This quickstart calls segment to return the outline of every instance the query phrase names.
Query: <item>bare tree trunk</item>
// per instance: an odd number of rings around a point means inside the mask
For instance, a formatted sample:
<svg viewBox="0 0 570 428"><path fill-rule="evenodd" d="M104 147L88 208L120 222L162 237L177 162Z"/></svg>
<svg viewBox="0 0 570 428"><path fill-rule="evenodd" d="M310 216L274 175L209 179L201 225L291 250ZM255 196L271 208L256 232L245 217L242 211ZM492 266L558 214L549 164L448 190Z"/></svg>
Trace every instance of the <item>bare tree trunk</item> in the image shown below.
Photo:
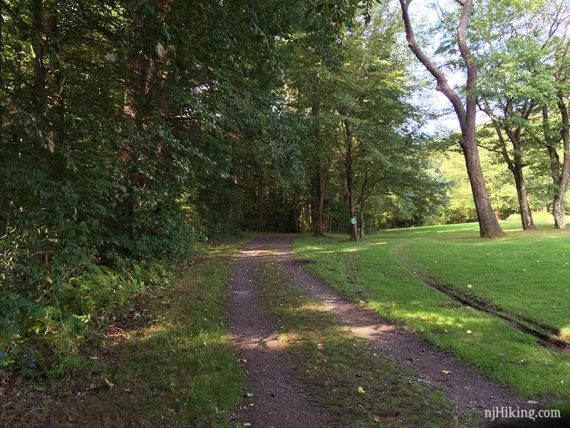
<svg viewBox="0 0 570 428"><path fill-rule="evenodd" d="M310 202L308 208L309 208L310 224L310 231L316 235L316 179L316 175L314 172L311 177L310 188Z"/></svg>
<svg viewBox="0 0 570 428"><path fill-rule="evenodd" d="M62 145L65 135L64 64L60 56L56 0L48 0L44 8L45 24L45 32L46 46L48 47L49 71L46 76L46 82L49 88L49 98L53 101L53 105L49 106L50 120L51 125L48 135L48 148L52 154ZM53 166L56 170L63 171L66 167L65 157L60 147L58 155L53 157Z"/></svg>
<svg viewBox="0 0 570 428"><path fill-rule="evenodd" d="M563 128L560 136L563 140L564 153L562 165L560 163L560 159L556 147L556 142L551 133L549 122L548 107L544 106L542 110L543 130L545 145L549 156L550 162L551 177L554 189L552 197L553 197L551 211L554 221L554 227L557 229L565 229L565 221L564 198L568 185L568 178L570 166L570 156L568 152L568 114L564 103L559 101L559 110L562 116ZM566 118L566 131L564 128L564 118ZM566 140L563 139L566 135Z"/></svg>
<svg viewBox="0 0 570 428"><path fill-rule="evenodd" d="M352 241L358 241L358 226L356 221L354 221L356 218L355 197L352 150L353 146L351 125L346 118L343 122L345 134L345 147L346 151L345 156L345 167L347 187L349 207L349 212L351 224L350 225L350 233Z"/></svg>
<svg viewBox="0 0 570 428"><path fill-rule="evenodd" d="M311 219L312 223L311 228L314 235L317 236L323 235L324 201L324 179L321 166L317 165L313 174L312 187L311 214Z"/></svg>
<svg viewBox="0 0 570 428"><path fill-rule="evenodd" d="M5 236L7 229L6 218L4 214L4 206L5 208L4 195L5 193L2 188L2 184L0 184L0 237ZM3 61L4 53L1 48L3 46L4 41L3 24L4 20L3 16L4 8L5 4L3 0L0 0L0 76L2 76L3 66ZM4 121L5 107L0 104L0 135L2 134Z"/></svg>
<svg viewBox="0 0 570 428"><path fill-rule="evenodd" d="M358 230L359 232L359 237L362 238L365 236L365 229L364 212L364 208L363 203L360 207L359 212L359 224L360 226Z"/></svg>
<svg viewBox="0 0 570 428"><path fill-rule="evenodd" d="M528 198L525 181L524 177L523 168L520 162L515 162L514 167L512 171L514 177L518 200L519 203L520 213L523 230L532 230L536 229L533 221L532 214L528 200Z"/></svg>
<svg viewBox="0 0 570 428"><path fill-rule="evenodd" d="M532 216L532 211L529 204L523 170L524 166L522 155L522 146L520 142L520 136L521 128L517 127L514 131L504 124L503 120L495 115L492 111L487 101L483 98L483 105L482 109L490 117L498 138L502 156L509 170L513 175L518 198L519 208L523 230L532 230L536 229ZM513 147L514 155L512 159L508 152L506 142L503 133L504 128ZM533 107L529 107L523 115L527 120L530 115Z"/></svg>
<svg viewBox="0 0 570 428"><path fill-rule="evenodd" d="M38 114L38 120L43 121L45 112L47 108L47 94L46 89L47 69L44 63L44 51L45 53L44 38L45 32L43 18L43 0L33 0L31 5L32 29L32 48L34 53L33 72L33 95L36 113Z"/></svg>
<svg viewBox="0 0 570 428"><path fill-rule="evenodd" d="M366 192L368 185L369 180L368 165L366 162L364 172L364 178L360 187L360 194L357 201L357 205L359 206L359 222L360 226L359 231L359 237L363 238L365 234L365 222L364 217L366 197Z"/></svg>
<svg viewBox="0 0 570 428"><path fill-rule="evenodd" d="M262 172L260 172L257 182L257 209L258 213L257 222L257 231L264 232L264 180Z"/></svg>
<svg viewBox="0 0 570 428"><path fill-rule="evenodd" d="M536 229L532 216L532 212L529 205L523 169L524 165L522 152L521 135L521 127L517 126L514 130L510 128L507 129L507 134L513 147L513 160L509 167L513 175L516 187L523 230L532 230ZM528 119L534 108L530 105L523 114L522 116Z"/></svg>
<svg viewBox="0 0 570 428"><path fill-rule="evenodd" d="M565 214L564 203L563 198L561 198L559 192L554 195L551 211L554 219L554 227L557 229L565 229Z"/></svg>
<svg viewBox="0 0 570 428"><path fill-rule="evenodd" d="M322 163L319 152L315 154L316 159L314 173L314 188L312 205L310 206L315 209L312 213L312 230L314 235L317 236L323 235L323 218L325 183L325 180ZM320 113L320 103L317 99L313 104L311 112L314 120L313 129L313 135L315 147L319 148L321 140L320 133L320 126L318 122Z"/></svg>
<svg viewBox="0 0 570 428"><path fill-rule="evenodd" d="M568 187L570 176L570 123L568 109L565 103L563 93L558 90L557 97L557 103L561 118L562 124L561 135L564 153L559 187L557 197L555 200L555 205L552 211L557 213L558 224L557 225L559 229L565 229L565 222L564 197Z"/></svg>
<svg viewBox="0 0 570 428"><path fill-rule="evenodd" d="M467 70L466 91L466 100L464 105L462 99L450 86L444 73L432 61L419 46L416 40L408 11L411 0L400 0L402 14L408 45L417 58L437 81L436 89L444 94L452 104L458 119L461 129L461 136L460 143L464 156L480 227L480 236L484 238L491 238L504 235L490 203L480 162L476 139L476 120L477 102L476 93L477 67L467 43L466 35L470 16L473 5L473 0L465 0L461 2L462 11L457 29L457 42L462 58Z"/></svg>
<svg viewBox="0 0 570 428"><path fill-rule="evenodd" d="M491 206L486 188L483 174L480 163L474 132L472 135L462 136L461 147L463 151L467 169L480 227L480 235L484 238L491 238L503 235L496 216Z"/></svg>

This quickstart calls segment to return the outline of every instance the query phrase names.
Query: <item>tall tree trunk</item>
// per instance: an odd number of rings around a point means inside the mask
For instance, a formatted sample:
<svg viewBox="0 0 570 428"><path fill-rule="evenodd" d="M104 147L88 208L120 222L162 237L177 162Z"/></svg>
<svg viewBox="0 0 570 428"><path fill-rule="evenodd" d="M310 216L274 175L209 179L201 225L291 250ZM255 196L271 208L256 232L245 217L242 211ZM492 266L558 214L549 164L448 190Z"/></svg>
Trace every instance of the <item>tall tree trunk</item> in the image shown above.
<svg viewBox="0 0 570 428"><path fill-rule="evenodd" d="M320 110L320 101L316 100L313 104L311 109L311 113L313 117L313 131L314 147L318 149L315 153L315 163L313 176L314 182L313 200L311 206L314 210L312 213L312 230L314 235L317 236L323 235L323 215L324 203L325 181L321 157L320 147L321 141L319 120Z"/></svg>
<svg viewBox="0 0 570 428"><path fill-rule="evenodd" d="M462 136L461 141L461 145L466 163L466 167L471 187L479 224L480 228L480 236L484 238L491 238L503 235L502 229L501 229L496 216L491 206L485 184L484 176L481 168L479 155L475 139L475 133L473 128L473 132L469 132Z"/></svg>
<svg viewBox="0 0 570 428"><path fill-rule="evenodd" d="M557 141L553 136L550 127L549 120L548 107L544 105L542 110L543 130L545 145L549 156L551 177L553 188L551 210L554 221L554 227L557 229L565 229L565 221L564 198L568 185L568 178L570 166L570 155L568 152L568 115L564 103L559 102L558 106L562 116L563 128L560 136L563 140L564 153L562 165L560 163L560 159L556 149ZM566 117L566 132L564 129L564 117ZM566 140L563 139L566 134Z"/></svg>
<svg viewBox="0 0 570 428"><path fill-rule="evenodd" d="M523 168L520 162L514 162L514 167L512 171L514 177L519 205L521 219L523 230L532 230L536 229L533 221L532 214L528 200L528 198L525 181L524 177Z"/></svg>
<svg viewBox="0 0 570 428"><path fill-rule="evenodd" d="M364 170L364 177L360 189L360 194L357 201L357 205L359 206L359 221L360 225L359 232L359 237L363 238L365 234L365 222L364 217L366 197L366 193L369 181L368 163L366 163Z"/></svg>
<svg viewBox="0 0 570 428"><path fill-rule="evenodd" d="M553 212L556 211L558 218L558 229L565 229L565 221L564 198L568 187L570 176L570 123L568 108L565 102L564 96L561 90L557 92L557 103L560 114L562 124L561 135L564 153L561 171L560 183L556 200L555 201L558 205L553 208Z"/></svg>
<svg viewBox="0 0 570 428"><path fill-rule="evenodd" d="M505 124L504 120L496 116L492 111L487 100L483 99L484 106L482 108L490 118L497 135L502 156L509 170L512 173L515 184L519 206L519 210L521 218L521 224L524 230L533 230L536 228L532 217L532 211L530 208L523 170L524 166L522 154L522 146L520 142L521 127L518 127L513 131L509 126ZM503 134L504 129L513 147L514 155L512 159L507 149L506 141ZM527 120L533 110L530 107L524 115Z"/></svg>
<svg viewBox="0 0 570 428"><path fill-rule="evenodd" d="M420 47L415 37L408 10L411 0L400 0L402 15L406 33L406 37L409 47L417 58L437 81L436 89L444 94L452 104L458 119L461 130L460 145L464 154L466 165L478 218L481 237L490 238L504 235L490 203L480 162L476 140L476 120L477 102L476 93L477 67L467 43L467 30L474 0L465 0L461 2L462 9L457 30L457 44L467 71L465 105L458 93L453 90L443 72L426 54Z"/></svg>
<svg viewBox="0 0 570 428"><path fill-rule="evenodd" d="M308 205L310 224L310 231L314 234L316 234L316 175L314 172L311 176L310 183L310 200Z"/></svg>
<svg viewBox="0 0 570 428"><path fill-rule="evenodd" d="M523 230L533 230L536 228L534 224L528 198L523 170L524 166L522 151L521 136L522 127L518 126L515 129L507 128L507 134L513 147L513 158L511 171L515 181ZM522 116L528 119L532 111L532 106Z"/></svg>
<svg viewBox="0 0 570 428"><path fill-rule="evenodd" d="M47 94L46 89L47 69L44 63L45 44L44 39L45 34L43 18L43 0L33 0L31 5L32 31L31 37L32 39L32 48L34 53L33 70L33 86L32 90L35 109L38 116L37 120L41 123L45 120L45 112L47 108ZM36 125L39 131L41 126Z"/></svg>
<svg viewBox="0 0 570 428"><path fill-rule="evenodd" d="M239 189L240 182L239 178L240 174L240 168L239 155L237 152L237 146L234 140L231 146L231 164L230 173L233 178L233 184ZM231 220L234 225L241 229L243 222L243 206L242 199L243 198L239 197L232 200L231 215Z"/></svg>
<svg viewBox="0 0 570 428"><path fill-rule="evenodd" d="M358 241L358 226L356 221L355 195L353 165L353 156L352 152L353 146L353 140L351 127L349 122L345 119L343 122L345 134L345 167L347 187L349 207L350 223L350 233L352 241Z"/></svg>
<svg viewBox="0 0 570 428"><path fill-rule="evenodd" d="M364 211L364 205L361 201L361 205L359 209L359 223L360 227L358 229L359 234L359 238L363 238L365 235L365 230Z"/></svg>
<svg viewBox="0 0 570 428"><path fill-rule="evenodd" d="M3 22L4 22L3 14L5 5L4 0L0 0L0 76L2 76L3 68L3 60L4 54L1 48L4 44ZM4 214L4 208L5 204L4 199L4 192L2 188L2 184L0 184L0 237L5 236L7 227L6 222L6 218ZM4 132L3 127L4 122L5 106L0 105L0 136Z"/></svg>
<svg viewBox="0 0 570 428"><path fill-rule="evenodd" d="M564 201L558 192L554 196L551 210L554 220L554 227L557 229L565 229L565 216Z"/></svg>
<svg viewBox="0 0 570 428"><path fill-rule="evenodd" d="M137 3L127 9L131 13L130 32L130 39L126 54L127 72L124 89L124 102L123 109L125 116L131 119L138 133L139 141L143 141L145 137L145 121L152 111L159 112L163 115L168 115L170 106L166 85L167 73L160 70L162 60L169 61L163 46L158 44L159 40L153 40L148 37L148 32L165 25L165 21L169 8L170 0L155 0L156 11L150 11L147 4ZM124 161L127 193L125 202L126 224L128 232L134 239L136 207L138 206L139 190L144 187L145 178L138 173L136 165L138 154L133 141L129 139L123 143L119 150L120 158ZM161 156L162 146L162 140L155 145L155 152L157 156Z"/></svg>
<svg viewBox="0 0 570 428"><path fill-rule="evenodd" d="M312 181L311 215L311 229L314 235L317 236L323 235L324 201L324 197L323 180L322 169L319 163L313 172Z"/></svg>
<svg viewBox="0 0 570 428"><path fill-rule="evenodd" d="M258 213L257 220L257 231L264 232L264 178L261 172L258 177L257 184L257 209Z"/></svg>
<svg viewBox="0 0 570 428"><path fill-rule="evenodd" d="M63 85L63 65L60 56L58 37L58 30L57 13L55 0L47 2L45 13L45 20L46 38L49 49L50 67L52 71L49 81L50 95L54 101L53 110L54 112L53 129L50 136L50 151L54 152L56 147L63 141L65 125L64 123L65 115L65 109Z"/></svg>

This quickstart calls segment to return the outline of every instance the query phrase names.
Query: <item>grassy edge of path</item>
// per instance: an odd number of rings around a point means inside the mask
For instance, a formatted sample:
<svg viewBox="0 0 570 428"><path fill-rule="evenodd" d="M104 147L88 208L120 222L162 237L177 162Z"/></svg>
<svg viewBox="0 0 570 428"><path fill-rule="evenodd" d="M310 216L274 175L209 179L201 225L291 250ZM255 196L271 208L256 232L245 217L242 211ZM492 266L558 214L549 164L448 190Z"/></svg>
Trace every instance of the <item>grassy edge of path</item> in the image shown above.
<svg viewBox="0 0 570 428"><path fill-rule="evenodd" d="M568 355L538 346L534 337L515 330L507 322L492 316L458 304L445 295L423 284L402 266L393 253L394 246L399 242L396 238L391 241L378 237L368 237L368 242L355 244L342 240L337 235L320 238L304 235L294 240L294 250L298 256L316 262L306 266L311 272L324 279L334 288L355 301L361 301L385 317L423 335L435 345L451 351L481 372L513 388L519 396L528 399L538 399L543 405L570 411L570 395L568 391L570 376ZM368 250L363 251L363 244L367 246Z"/></svg>
<svg viewBox="0 0 570 428"><path fill-rule="evenodd" d="M353 336L347 327L341 326L337 317L321 309L318 303L292 282L277 264L264 264L256 271L260 282L262 298L269 311L280 334L280 340L286 347L289 355L295 364L297 377L316 407L326 412L327 426L371 426L376 425L385 427L416 426L420 425L430 427L471 425L463 414L460 421L441 391L431 389L415 377L411 371L396 364L392 359L378 355L368 341Z"/></svg>
<svg viewBox="0 0 570 428"><path fill-rule="evenodd" d="M238 247L238 242L209 249L199 261L189 268L170 286L150 291L138 300L141 317L109 332L99 345L87 351L88 362L65 378L53 381L23 382L2 398L0 426L224 426L229 424L232 410L237 406L244 383L243 373L229 343L226 303L231 265L228 260Z"/></svg>

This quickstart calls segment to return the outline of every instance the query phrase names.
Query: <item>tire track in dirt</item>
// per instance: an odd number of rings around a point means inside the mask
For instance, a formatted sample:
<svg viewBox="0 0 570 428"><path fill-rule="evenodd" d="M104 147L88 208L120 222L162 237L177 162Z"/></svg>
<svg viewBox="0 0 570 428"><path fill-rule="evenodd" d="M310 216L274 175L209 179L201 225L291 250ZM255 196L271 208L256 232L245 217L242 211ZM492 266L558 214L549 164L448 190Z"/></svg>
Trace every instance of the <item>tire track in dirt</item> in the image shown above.
<svg viewBox="0 0 570 428"><path fill-rule="evenodd" d="M237 355L244 364L246 371L246 391L245 406L238 410L242 419L256 427L315 427L326 426L325 416L311 406L310 401L294 377L294 366L286 354L286 347L279 339L277 330L273 326L270 315L261 301L255 270L259 265L279 259L279 255L274 255L269 252L274 249L276 236L272 235L253 240L241 250L234 264L230 284L230 296L229 301L231 336L233 346Z"/></svg>

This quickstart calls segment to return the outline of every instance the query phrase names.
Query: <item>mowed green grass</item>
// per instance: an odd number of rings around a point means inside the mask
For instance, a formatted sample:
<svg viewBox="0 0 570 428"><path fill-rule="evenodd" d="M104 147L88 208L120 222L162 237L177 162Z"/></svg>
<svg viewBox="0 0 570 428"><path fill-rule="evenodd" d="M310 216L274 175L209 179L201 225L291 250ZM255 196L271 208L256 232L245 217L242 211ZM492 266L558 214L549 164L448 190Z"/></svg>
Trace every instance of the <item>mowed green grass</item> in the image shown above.
<svg viewBox="0 0 570 428"><path fill-rule="evenodd" d="M522 397L556 404L566 409L570 408L570 354L541 346L533 336L521 332L500 318L461 305L442 293L424 284L400 255L402 251L424 271L466 292L474 293L515 314L520 313L566 332L570 319L568 304L568 284L565 255L570 253L566 243L570 238L570 232L556 232L543 223L543 230L530 233L519 232L517 221L504 222L508 237L497 240L480 240L476 224L425 227L386 231L370 235L358 243L349 242L345 235L330 235L320 239L306 234L295 240L294 249L299 256L317 262L307 267L325 279L335 288L357 301L361 300L384 316L426 336L434 344L451 351L483 373L510 386ZM547 268L535 260L548 259ZM509 254L517 248L517 255Z"/></svg>
<svg viewBox="0 0 570 428"><path fill-rule="evenodd" d="M492 303L497 307L510 313L549 327L558 331L562 337L570 339L570 230L560 231L548 229L529 232L512 232L505 238L488 242L475 238L469 233L441 233L421 239L408 240L400 244L400 251L424 271L446 284L452 285L465 294L480 298Z"/></svg>

